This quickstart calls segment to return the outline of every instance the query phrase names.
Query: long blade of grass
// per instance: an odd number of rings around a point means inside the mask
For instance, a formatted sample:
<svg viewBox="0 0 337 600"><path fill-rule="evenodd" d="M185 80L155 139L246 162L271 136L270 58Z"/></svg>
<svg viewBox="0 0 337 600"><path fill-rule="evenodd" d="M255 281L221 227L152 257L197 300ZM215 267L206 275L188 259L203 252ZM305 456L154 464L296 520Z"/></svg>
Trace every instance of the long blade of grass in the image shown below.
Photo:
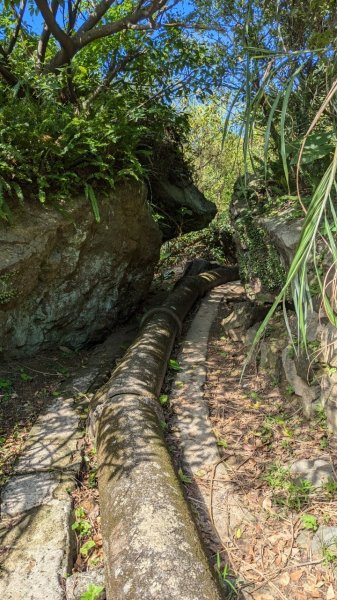
<svg viewBox="0 0 337 600"><path fill-rule="evenodd" d="M243 372L250 361L257 346L270 320L274 314L278 306L286 294L290 286L296 282L296 278L300 277L298 291L296 299L297 308L300 318L299 327L299 331L304 337L304 342L306 341L304 320L305 314L304 309L299 307L301 303L305 301L304 291L305 289L304 280L300 270L307 268L308 262L327 203L330 197L330 193L335 181L337 166L337 144L336 146L334 157L332 161L316 189L305 218L299 242L288 272L285 284L277 296L268 313L259 328L256 334L251 348L244 365ZM334 323L335 319L328 301L327 302L327 316Z"/></svg>
<svg viewBox="0 0 337 600"><path fill-rule="evenodd" d="M290 95L296 78L304 67L307 62L306 60L297 68L291 77L288 84L285 89L281 112L280 123L280 150L283 166L285 176L288 188L290 194L289 183L289 173L287 159L285 137L286 137L285 128L285 124L286 118Z"/></svg>

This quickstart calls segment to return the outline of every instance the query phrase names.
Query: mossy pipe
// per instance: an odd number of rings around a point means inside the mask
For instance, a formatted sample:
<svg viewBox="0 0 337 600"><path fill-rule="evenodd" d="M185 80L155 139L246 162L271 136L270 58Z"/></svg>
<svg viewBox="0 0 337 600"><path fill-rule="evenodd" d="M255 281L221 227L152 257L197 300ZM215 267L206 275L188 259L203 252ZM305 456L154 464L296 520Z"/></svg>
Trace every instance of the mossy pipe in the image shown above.
<svg viewBox="0 0 337 600"><path fill-rule="evenodd" d="M215 286L238 278L237 270L224 268L183 280L156 312L152 311L145 320L137 338L113 373L109 381L93 398L92 422L95 431L98 456L98 478L100 497L102 534L106 563L106 588L108 600L220 600L222 593L210 568L184 497L163 438L161 408L157 400L166 370L168 361L179 326L196 300Z"/></svg>

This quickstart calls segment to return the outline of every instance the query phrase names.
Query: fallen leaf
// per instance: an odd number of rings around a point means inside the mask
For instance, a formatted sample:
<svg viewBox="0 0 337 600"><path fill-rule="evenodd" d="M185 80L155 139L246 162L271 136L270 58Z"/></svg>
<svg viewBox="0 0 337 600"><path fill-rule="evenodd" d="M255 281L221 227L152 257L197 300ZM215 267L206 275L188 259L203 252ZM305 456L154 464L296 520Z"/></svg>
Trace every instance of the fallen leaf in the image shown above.
<svg viewBox="0 0 337 600"><path fill-rule="evenodd" d="M278 579L279 584L284 587L288 586L290 582L290 576L288 572L286 572L281 575L280 576Z"/></svg>
<svg viewBox="0 0 337 600"><path fill-rule="evenodd" d="M279 539L279 535L275 534L276 535L272 535L268 537L268 540L270 544L275 544Z"/></svg>
<svg viewBox="0 0 337 600"><path fill-rule="evenodd" d="M303 571L301 570L297 570L290 573L290 579L294 582L298 582L302 576L303 575Z"/></svg>
<svg viewBox="0 0 337 600"><path fill-rule="evenodd" d="M304 584L303 587L304 590L308 593L310 598L312 597L315 598L320 598L321 596L319 590L314 586L308 584Z"/></svg>
<svg viewBox="0 0 337 600"><path fill-rule="evenodd" d="M269 512L272 512L272 503L271 498L268 498L268 497L263 500L262 505L263 509Z"/></svg>
<svg viewBox="0 0 337 600"><path fill-rule="evenodd" d="M331 583L327 591L326 600L334 600L336 598L333 586Z"/></svg>

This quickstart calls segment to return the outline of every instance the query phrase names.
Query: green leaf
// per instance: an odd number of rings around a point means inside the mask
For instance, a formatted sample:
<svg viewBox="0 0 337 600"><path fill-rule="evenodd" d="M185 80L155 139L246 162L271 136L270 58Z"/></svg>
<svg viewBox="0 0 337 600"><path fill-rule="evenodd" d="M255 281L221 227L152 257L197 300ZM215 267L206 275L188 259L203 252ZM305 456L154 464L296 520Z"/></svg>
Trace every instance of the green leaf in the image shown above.
<svg viewBox="0 0 337 600"><path fill-rule="evenodd" d="M96 600L99 596L104 590L104 586L98 586L94 584L90 584L86 592L84 592L81 596L81 600Z"/></svg>
<svg viewBox="0 0 337 600"><path fill-rule="evenodd" d="M317 518L313 515L309 514L302 514L301 517L302 526L306 529L316 532L319 526Z"/></svg>
<svg viewBox="0 0 337 600"><path fill-rule="evenodd" d="M291 77L287 86L286 87L283 100L281 113L280 124L281 146L280 150L282 159L283 167L288 187L289 189L289 173L288 166L285 140L286 136L285 124L288 106L290 96L295 81L297 77L307 63L305 60L295 71Z"/></svg>
<svg viewBox="0 0 337 600"><path fill-rule="evenodd" d="M85 183L85 193L86 199L90 201L92 209L95 219L97 223L100 223L101 217L100 219L100 214L98 205L95 193L93 187L89 184Z"/></svg>
<svg viewBox="0 0 337 600"><path fill-rule="evenodd" d="M90 551L91 550L95 547L96 547L96 544L94 540L89 540L83 544L80 548L80 553L81 555L86 557Z"/></svg>
<svg viewBox="0 0 337 600"><path fill-rule="evenodd" d="M178 474L180 479L183 483L187 484L191 484L192 482L192 478L184 474L183 470L180 468L179 467Z"/></svg>
<svg viewBox="0 0 337 600"><path fill-rule="evenodd" d="M181 371L181 367L177 360L173 359L170 359L169 362L169 368L175 371Z"/></svg>
<svg viewBox="0 0 337 600"><path fill-rule="evenodd" d="M24 381L29 381L33 380L33 377L28 374L24 372L21 372L20 375L21 380Z"/></svg>

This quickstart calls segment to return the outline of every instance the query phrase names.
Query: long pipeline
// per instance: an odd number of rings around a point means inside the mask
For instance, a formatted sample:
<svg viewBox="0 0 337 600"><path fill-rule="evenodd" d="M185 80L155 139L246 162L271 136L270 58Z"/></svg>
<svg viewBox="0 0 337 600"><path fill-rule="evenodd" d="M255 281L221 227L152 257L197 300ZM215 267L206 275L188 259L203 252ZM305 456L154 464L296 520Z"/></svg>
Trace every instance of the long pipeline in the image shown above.
<svg viewBox="0 0 337 600"><path fill-rule="evenodd" d="M102 535L105 555L107 600L220 600L223 596L215 577L211 571L194 523L186 503L163 438L163 417L158 399L175 339L186 316L196 301L215 286L238 279L237 267L226 267L191 277L184 278L169 295L162 305L150 310L144 317L139 334L105 385L94 395L90 417L91 431L95 436L98 456L98 481L100 496Z"/></svg>

